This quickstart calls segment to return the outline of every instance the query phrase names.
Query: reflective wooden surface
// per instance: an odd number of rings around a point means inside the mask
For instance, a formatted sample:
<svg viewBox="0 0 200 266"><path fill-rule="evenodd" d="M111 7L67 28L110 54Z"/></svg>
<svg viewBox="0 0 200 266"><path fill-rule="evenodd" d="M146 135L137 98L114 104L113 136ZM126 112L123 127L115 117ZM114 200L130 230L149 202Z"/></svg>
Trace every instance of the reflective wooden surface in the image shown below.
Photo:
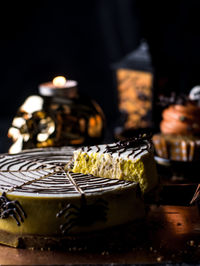
<svg viewBox="0 0 200 266"><path fill-rule="evenodd" d="M136 237L131 238L130 235L123 236L122 241L119 248L115 246L110 249L106 248L102 245L100 249L95 250L86 249L78 250L74 247L72 250L60 251L45 251L18 249L2 246L0 246L0 264L36 265L39 264L49 265L58 264L73 264L88 263L92 264L105 263L127 264L142 263L164 263L168 262L175 263L181 262L192 263L196 263L200 262L200 219L196 205L192 207L167 205L165 206L151 206L145 223L141 227L139 232L137 229Z"/></svg>

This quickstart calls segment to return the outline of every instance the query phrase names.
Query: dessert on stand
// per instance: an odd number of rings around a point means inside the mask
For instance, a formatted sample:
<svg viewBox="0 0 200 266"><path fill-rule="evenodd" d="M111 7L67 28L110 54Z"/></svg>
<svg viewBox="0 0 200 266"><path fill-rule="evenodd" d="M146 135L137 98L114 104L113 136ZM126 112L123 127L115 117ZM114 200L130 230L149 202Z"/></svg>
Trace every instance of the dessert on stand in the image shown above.
<svg viewBox="0 0 200 266"><path fill-rule="evenodd" d="M152 139L154 144L155 150L155 158L159 166L163 166L167 173L167 168L171 171L170 174L181 178L187 178L188 175L190 180L195 179L195 175L198 179L197 172L198 168L199 170L200 153L200 115L199 94L195 93L196 87L190 91L189 95L179 95L173 94L169 97L163 97L160 99L162 104L165 106L162 113L162 119L160 123L160 132L154 134ZM190 172L191 167L195 170Z"/></svg>

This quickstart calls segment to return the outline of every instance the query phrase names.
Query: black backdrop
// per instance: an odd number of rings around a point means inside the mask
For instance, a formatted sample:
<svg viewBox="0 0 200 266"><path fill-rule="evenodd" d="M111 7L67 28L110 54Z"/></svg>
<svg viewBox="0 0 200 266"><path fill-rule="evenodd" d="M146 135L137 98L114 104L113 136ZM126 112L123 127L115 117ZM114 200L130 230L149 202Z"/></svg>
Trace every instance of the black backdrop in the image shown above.
<svg viewBox="0 0 200 266"><path fill-rule="evenodd" d="M39 83L48 81L57 75L64 75L79 82L79 89L83 92L88 94L99 102L105 112L109 124L117 118L117 106L116 91L113 72L111 68L112 63L116 62L135 49L139 44L141 39L145 38L149 44L156 73L156 81L155 86L156 92L161 91L167 92L170 90L187 91L200 82L200 24L199 20L200 4L198 0L166 1L124 0L50 1L6 1L0 3L0 85L1 93L0 102L1 136L6 134L7 128L18 107L28 95L37 93L37 88Z"/></svg>

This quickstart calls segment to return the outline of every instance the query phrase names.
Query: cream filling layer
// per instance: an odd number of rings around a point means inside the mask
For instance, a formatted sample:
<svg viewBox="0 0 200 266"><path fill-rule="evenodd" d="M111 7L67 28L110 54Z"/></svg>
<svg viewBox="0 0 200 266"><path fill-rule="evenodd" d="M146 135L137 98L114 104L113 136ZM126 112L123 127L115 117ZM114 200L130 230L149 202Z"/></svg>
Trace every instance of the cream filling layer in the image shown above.
<svg viewBox="0 0 200 266"><path fill-rule="evenodd" d="M114 179L124 180L137 182L140 184L141 190L145 193L149 191L153 188L158 184L158 178L157 174L155 161L152 153L147 151L143 151L138 155L134 157L134 155L130 156L128 155L131 153L131 149L127 150L126 152L121 154L117 153L109 154L111 153L102 153L105 149L105 145L99 145L100 151L97 152L96 147L91 149L89 152L81 149L74 151L74 165L72 171L76 173L90 174L95 176Z"/></svg>

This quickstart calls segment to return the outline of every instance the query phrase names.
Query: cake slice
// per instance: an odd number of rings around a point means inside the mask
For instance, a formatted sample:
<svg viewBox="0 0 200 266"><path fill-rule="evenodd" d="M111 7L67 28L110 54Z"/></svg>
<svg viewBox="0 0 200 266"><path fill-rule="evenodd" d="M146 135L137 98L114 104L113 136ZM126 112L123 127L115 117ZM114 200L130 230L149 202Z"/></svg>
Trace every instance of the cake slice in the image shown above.
<svg viewBox="0 0 200 266"><path fill-rule="evenodd" d="M77 173L90 174L94 176L115 179L123 180L132 181L139 183L141 190L145 193L153 189L158 183L158 178L153 153L153 146L151 140L145 135L133 138L127 141L121 141L107 145L102 145L83 147L75 151L74 151L72 172Z"/></svg>

